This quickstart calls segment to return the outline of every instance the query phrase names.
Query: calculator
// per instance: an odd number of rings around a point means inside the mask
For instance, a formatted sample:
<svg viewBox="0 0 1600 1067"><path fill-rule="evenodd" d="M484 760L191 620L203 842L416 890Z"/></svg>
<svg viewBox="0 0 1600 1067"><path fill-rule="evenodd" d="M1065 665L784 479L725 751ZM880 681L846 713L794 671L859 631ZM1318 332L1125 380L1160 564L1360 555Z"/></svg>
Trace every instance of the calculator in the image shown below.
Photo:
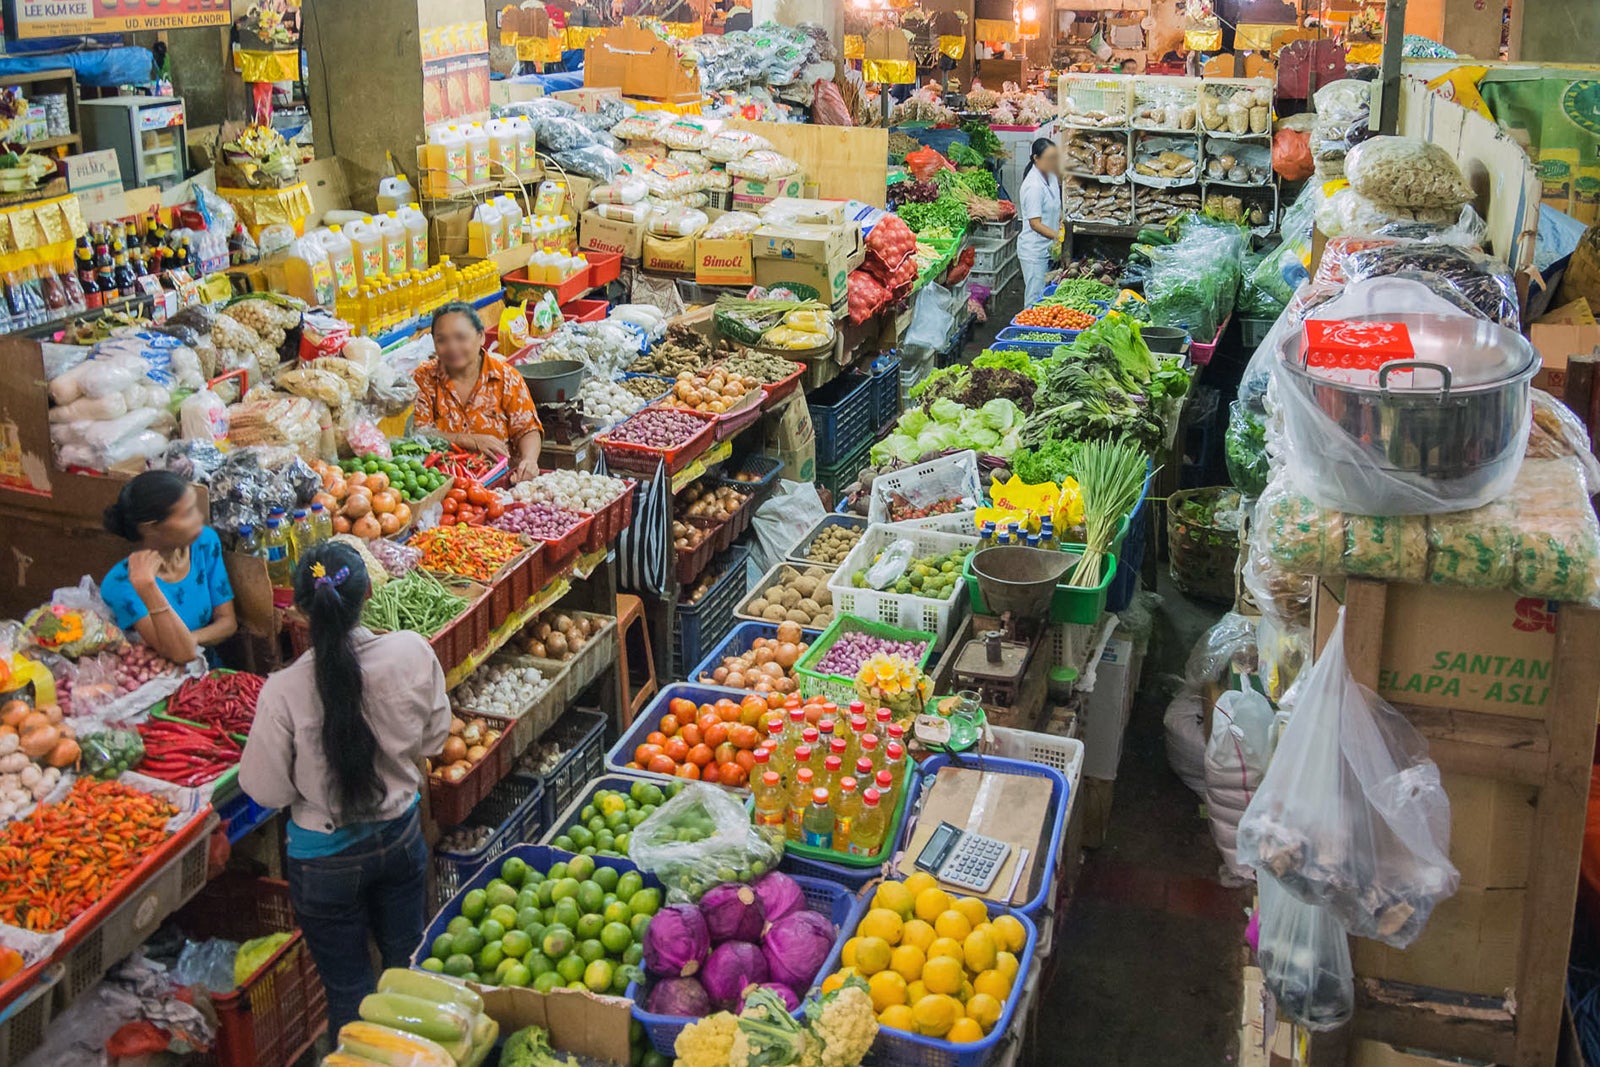
<svg viewBox="0 0 1600 1067"><path fill-rule="evenodd" d="M1011 849L1006 842L957 827L947 822L941 822L914 861L915 866L935 875L938 880L965 888L976 893L984 893L992 886Z"/></svg>

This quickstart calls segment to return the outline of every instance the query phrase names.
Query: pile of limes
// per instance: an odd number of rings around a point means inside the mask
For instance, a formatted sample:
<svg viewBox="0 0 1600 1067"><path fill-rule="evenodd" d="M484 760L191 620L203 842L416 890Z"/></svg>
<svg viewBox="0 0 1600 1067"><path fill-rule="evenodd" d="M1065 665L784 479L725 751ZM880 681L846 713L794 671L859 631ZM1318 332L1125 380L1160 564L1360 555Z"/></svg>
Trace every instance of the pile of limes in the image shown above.
<svg viewBox="0 0 1600 1067"><path fill-rule="evenodd" d="M664 786L642 781L633 784L627 792L606 789L598 790L580 811L576 821L550 842L553 847L569 852L591 855L627 857L630 834L662 804L682 790L682 783L671 783Z"/></svg>
<svg viewBox="0 0 1600 1067"><path fill-rule="evenodd" d="M876 890L871 907L841 950L841 967L821 984L823 993L838 987L853 973L867 981L879 1025L957 1043L979 1042L996 1026L1020 968L1018 956L1026 944L1026 931L1021 922L1009 914L991 918L983 901L975 897L952 897L926 872L917 872L902 882L885 882Z"/></svg>
<svg viewBox="0 0 1600 1067"><path fill-rule="evenodd" d="M405 457L386 459L370 455L365 457L347 458L339 461L339 467L348 474L360 471L366 474L382 473L387 476L390 484L407 502L415 502L422 499L443 484L446 476L438 470L425 466L423 461L415 457Z"/></svg>
<svg viewBox="0 0 1600 1067"><path fill-rule="evenodd" d="M461 911L434 940L421 968L491 985L530 986L544 993L559 986L621 996L631 981L642 980L642 940L650 919L662 905L660 889L646 888L639 872L597 866L593 857L580 855L540 872L515 855L502 863L498 877L462 896Z"/></svg>

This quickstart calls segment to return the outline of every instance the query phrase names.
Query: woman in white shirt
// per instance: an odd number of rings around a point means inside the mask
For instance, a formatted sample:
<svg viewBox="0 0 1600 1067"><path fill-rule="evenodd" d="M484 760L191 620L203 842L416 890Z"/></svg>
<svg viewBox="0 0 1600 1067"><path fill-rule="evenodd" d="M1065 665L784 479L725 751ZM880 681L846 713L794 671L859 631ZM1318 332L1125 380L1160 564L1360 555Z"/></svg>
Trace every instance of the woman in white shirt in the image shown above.
<svg viewBox="0 0 1600 1067"><path fill-rule="evenodd" d="M1019 208L1023 226L1017 240L1017 250L1024 282L1024 306L1031 306L1042 294L1050 264L1051 251L1058 238L1062 212L1061 188L1058 173L1058 153L1054 142L1047 138L1038 138L1031 145L1031 158L1021 183L1019 198Z"/></svg>

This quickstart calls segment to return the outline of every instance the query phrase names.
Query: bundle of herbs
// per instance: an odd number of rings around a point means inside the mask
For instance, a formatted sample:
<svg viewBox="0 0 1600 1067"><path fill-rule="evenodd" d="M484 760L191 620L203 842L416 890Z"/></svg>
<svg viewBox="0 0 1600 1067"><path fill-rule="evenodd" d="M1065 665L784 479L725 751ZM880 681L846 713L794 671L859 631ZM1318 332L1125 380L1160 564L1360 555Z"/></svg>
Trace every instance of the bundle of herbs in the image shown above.
<svg viewBox="0 0 1600 1067"><path fill-rule="evenodd" d="M1120 522L1137 505L1147 474L1148 462L1144 450L1136 443L1120 440L1112 442L1088 442L1079 449L1075 458L1072 473L1078 484L1084 510L1085 550L1067 581L1069 585L1086 588L1098 585L1105 560Z"/></svg>
<svg viewBox="0 0 1600 1067"><path fill-rule="evenodd" d="M1163 442L1166 401L1186 394L1190 378L1177 357L1156 358L1141 338L1138 324L1125 316L1111 314L1088 327L1044 364L1045 380L1035 399L1035 410L1024 431L1024 444L1031 448L1050 440L1105 440L1127 435L1153 453Z"/></svg>

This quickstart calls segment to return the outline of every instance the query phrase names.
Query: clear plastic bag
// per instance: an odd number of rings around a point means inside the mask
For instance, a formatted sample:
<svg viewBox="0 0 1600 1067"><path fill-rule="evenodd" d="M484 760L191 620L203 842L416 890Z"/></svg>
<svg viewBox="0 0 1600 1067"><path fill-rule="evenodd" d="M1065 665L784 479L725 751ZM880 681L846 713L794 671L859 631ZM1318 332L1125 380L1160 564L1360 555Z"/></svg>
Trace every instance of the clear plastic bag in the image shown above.
<svg viewBox="0 0 1600 1067"><path fill-rule="evenodd" d="M792 159L774 151L755 150L727 163L726 172L735 177L758 181L771 181L798 173L801 167Z"/></svg>
<svg viewBox="0 0 1600 1067"><path fill-rule="evenodd" d="M916 547L912 541L903 538L894 540L882 550L866 570L865 581L872 589L881 590L893 584L902 576L916 553Z"/></svg>
<svg viewBox="0 0 1600 1067"><path fill-rule="evenodd" d="M1266 987L1273 995L1279 1015L1316 1032L1337 1029L1351 1018L1354 1008L1353 969L1346 932L1328 909L1300 901L1270 875L1263 872L1258 879L1259 909L1259 959Z"/></svg>
<svg viewBox="0 0 1600 1067"><path fill-rule="evenodd" d="M760 218L751 212L733 211L724 214L712 221L700 236L706 239L719 239L750 236L762 223Z"/></svg>
<svg viewBox="0 0 1600 1067"><path fill-rule="evenodd" d="M1145 291L1153 323L1186 328L1197 342L1209 342L1216 336L1224 318L1232 310L1239 283L1242 236L1237 226L1200 225L1189 227L1175 244L1150 249L1151 268Z"/></svg>
<svg viewBox="0 0 1600 1067"><path fill-rule="evenodd" d="M780 480L767 500L760 504L752 520L754 535L752 559L763 572L784 559L810 529L827 514L813 483Z"/></svg>
<svg viewBox="0 0 1600 1067"><path fill-rule="evenodd" d="M1254 874L1249 863L1242 860L1237 851L1238 824L1263 779L1271 756L1272 732L1275 711L1266 697L1244 683L1245 687L1224 692L1215 705L1211 734L1206 746L1204 766L1206 802L1212 836L1223 859L1223 877L1238 882L1246 881Z"/></svg>
<svg viewBox="0 0 1600 1067"><path fill-rule="evenodd" d="M690 781L678 795L661 806L633 831L629 844L629 857L643 872L655 874L665 885L670 902L696 902L707 889L726 881L751 881L775 867L782 855L782 836L771 839L753 826L743 804L731 794L715 786Z"/></svg>
<svg viewBox="0 0 1600 1067"><path fill-rule="evenodd" d="M742 158L752 151L772 151L772 144L765 138L749 131L724 129L715 134L703 150L704 157L714 162L726 163Z"/></svg>
<svg viewBox="0 0 1600 1067"><path fill-rule="evenodd" d="M183 986L202 987L214 995L227 995L236 988L234 981L234 962L240 947L239 943L217 938L201 941L185 941L173 971L173 978Z"/></svg>
<svg viewBox="0 0 1600 1067"><path fill-rule="evenodd" d="M187 440L207 441L217 443L227 439L228 417L227 406L220 397L209 389L204 389L190 395L183 401L179 413L181 436Z"/></svg>
<svg viewBox="0 0 1600 1067"><path fill-rule="evenodd" d="M113 613L101 598L97 583L86 574L76 586L58 588L53 591L49 603L34 609L23 620L28 647L74 659L121 647L125 642L124 635L115 623Z"/></svg>
<svg viewBox="0 0 1600 1067"><path fill-rule="evenodd" d="M603 205L633 205L643 200L649 192L649 187L641 180L630 174L620 174L611 183L594 187L591 193L592 202Z"/></svg>
<svg viewBox="0 0 1600 1067"><path fill-rule="evenodd" d="M1318 284L1341 286L1368 278L1402 277L1424 279L1435 288L1457 293L1482 317L1513 330L1520 329L1519 301L1511 271L1504 262L1484 252L1436 241L1380 237L1341 237L1330 239L1313 281Z"/></svg>
<svg viewBox="0 0 1600 1067"><path fill-rule="evenodd" d="M1449 800L1423 738L1406 719L1351 676L1344 654L1344 610L1315 665L1297 684L1295 705L1266 776L1239 825L1239 856L1276 877L1287 891L1306 903L1325 905L1349 932L1402 949L1416 940L1436 904L1454 893L1461 878L1449 858L1450 821Z"/></svg>
<svg viewBox="0 0 1600 1067"><path fill-rule="evenodd" d="M1378 136L1351 147L1344 161L1345 175L1357 192L1373 200L1410 208L1454 208L1473 199L1473 192L1451 155L1443 147L1421 139L1397 136Z"/></svg>

